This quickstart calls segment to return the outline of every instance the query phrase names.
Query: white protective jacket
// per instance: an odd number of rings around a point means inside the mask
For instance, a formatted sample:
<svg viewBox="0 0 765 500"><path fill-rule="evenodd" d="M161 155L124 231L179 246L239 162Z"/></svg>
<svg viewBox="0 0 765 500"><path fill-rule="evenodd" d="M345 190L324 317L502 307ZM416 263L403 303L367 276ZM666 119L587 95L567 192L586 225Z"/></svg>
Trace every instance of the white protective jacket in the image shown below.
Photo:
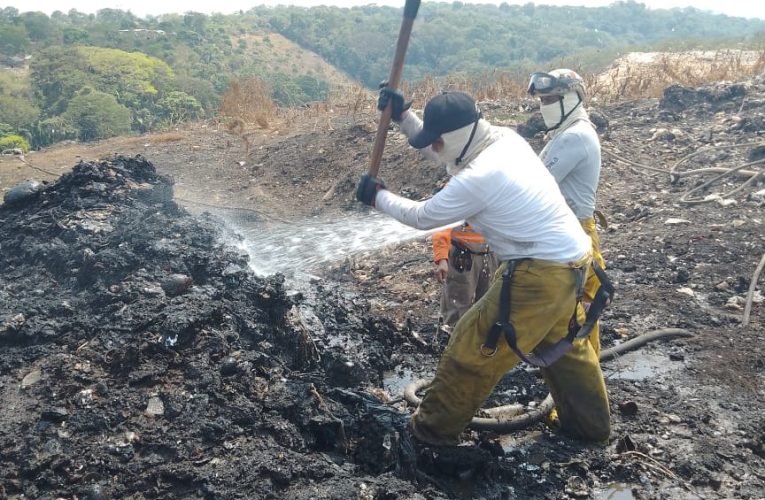
<svg viewBox="0 0 765 500"><path fill-rule="evenodd" d="M405 224L420 229L430 229L466 221L478 232L484 235L489 245L500 260L523 258L542 259L566 264L583 258L590 249L591 241L566 203L555 180L526 141L510 129L492 126L490 132L494 139L458 172L441 191L427 201L417 202L398 196L387 190L381 190L376 196L375 207ZM421 121L412 113L408 113L406 131L407 135L416 133L419 129L413 120Z"/></svg>
<svg viewBox="0 0 765 500"><path fill-rule="evenodd" d="M551 141L547 144L540 154L540 158L559 184L562 194L576 216L581 219L592 217L596 204L596 197L601 167L601 149L599 139L593 125L586 119L579 119L559 131L554 131Z"/></svg>

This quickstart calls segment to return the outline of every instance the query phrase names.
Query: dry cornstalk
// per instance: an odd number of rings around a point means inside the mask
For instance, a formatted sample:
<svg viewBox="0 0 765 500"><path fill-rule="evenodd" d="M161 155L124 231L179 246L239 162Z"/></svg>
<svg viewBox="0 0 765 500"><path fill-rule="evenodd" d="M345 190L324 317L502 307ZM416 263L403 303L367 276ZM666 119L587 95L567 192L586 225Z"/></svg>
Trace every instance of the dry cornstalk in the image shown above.
<svg viewBox="0 0 765 500"><path fill-rule="evenodd" d="M744 310L742 321L742 326L748 326L751 309L753 301L754 293L756 286L757 282L762 271L765 266L765 255L764 253L760 260L758 265L755 270L751 280L748 292L746 304Z"/></svg>

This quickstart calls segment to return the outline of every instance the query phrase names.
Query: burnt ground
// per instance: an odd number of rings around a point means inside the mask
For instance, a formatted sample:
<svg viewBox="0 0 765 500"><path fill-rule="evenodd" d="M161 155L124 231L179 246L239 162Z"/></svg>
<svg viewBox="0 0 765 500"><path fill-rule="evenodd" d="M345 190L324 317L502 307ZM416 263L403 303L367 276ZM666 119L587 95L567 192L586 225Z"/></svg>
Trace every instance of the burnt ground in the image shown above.
<svg viewBox="0 0 765 500"><path fill-rule="evenodd" d="M679 201L683 193L711 177L699 175L670 179L670 167L695 152L679 169L738 166L761 159L765 117L764 80L691 89L669 88L663 99L634 101L602 108L604 163L598 204L611 223L602 233L605 258L619 295L603 321L604 344L610 345L657 328L676 327L693 331L696 337L646 346L630 364L627 356L604 365L612 406L613 435L605 447L588 446L557 435L542 424L506 437L468 431L458 448L421 447L400 433L405 405L391 401L402 381L431 374L446 339L436 328L438 296L427 241L415 240L311 270L309 285L295 286L292 276L255 277L221 220L235 218L268 227L305 219L341 221L364 212L353 200L354 183L365 167L374 136L372 116L343 117L284 137L265 136L250 155L213 127L192 127L174 134L54 149L0 162L2 188L29 177L48 182L0 208L0 440L0 498L765 498L765 417L763 413L763 302L755 302L748 327L741 325L742 309L753 271L764 251L762 180L723 200L690 205ZM414 198L429 196L443 180L443 171L418 159L397 134L392 134L381 170L390 188ZM501 384L489 403L535 403L546 393L535 373L516 368ZM498 120L530 111L528 103L483 103L488 118ZM733 177L710 190L728 192L743 181ZM125 154L98 161L91 156L114 152ZM542 144L539 133L529 139L537 150ZM210 206L237 206L246 210L225 210Z"/></svg>

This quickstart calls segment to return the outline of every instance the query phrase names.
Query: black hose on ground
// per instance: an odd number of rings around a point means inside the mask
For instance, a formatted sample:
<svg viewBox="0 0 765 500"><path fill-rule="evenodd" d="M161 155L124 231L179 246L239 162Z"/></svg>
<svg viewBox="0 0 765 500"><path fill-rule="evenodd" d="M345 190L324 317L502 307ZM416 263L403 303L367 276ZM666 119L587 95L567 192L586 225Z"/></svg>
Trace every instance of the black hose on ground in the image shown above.
<svg viewBox="0 0 765 500"><path fill-rule="evenodd" d="M529 412L518 415L502 416L506 414L517 413L518 405L508 405L482 410L485 413L491 414L491 417L474 417L467 427L477 430L488 430L501 433L524 429L541 420L554 408L554 401L549 393L546 398L537 406ZM684 337L692 337L693 333L683 329L673 328L666 328L653 331L634 338L613 347L601 351L600 356L601 362L609 361L627 352L638 349L646 344L657 340ZM417 396L417 392L429 386L430 380L419 379L407 386L404 391L404 398L413 405L419 405L422 399Z"/></svg>

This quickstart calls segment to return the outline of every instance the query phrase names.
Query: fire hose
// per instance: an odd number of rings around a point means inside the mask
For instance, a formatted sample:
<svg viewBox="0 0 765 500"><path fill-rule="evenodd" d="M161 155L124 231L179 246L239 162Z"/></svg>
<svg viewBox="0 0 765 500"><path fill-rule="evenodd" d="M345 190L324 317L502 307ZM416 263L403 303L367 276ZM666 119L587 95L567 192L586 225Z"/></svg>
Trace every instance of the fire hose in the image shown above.
<svg viewBox="0 0 765 500"><path fill-rule="evenodd" d="M512 404L481 410L481 412L489 415L489 417L474 417L467 427L477 430L489 430L499 433L503 433L523 429L543 419L554 407L553 397L549 394L542 402L530 411L522 414L523 406L519 404ZM600 361L605 362L613 359L623 354L637 349L651 342L658 340L683 337L693 337L692 333L684 329L668 328L649 332L602 351L600 355ZM431 381L424 379L419 379L408 385L404 391L404 399L414 405L420 405L421 399L416 393L428 387Z"/></svg>

